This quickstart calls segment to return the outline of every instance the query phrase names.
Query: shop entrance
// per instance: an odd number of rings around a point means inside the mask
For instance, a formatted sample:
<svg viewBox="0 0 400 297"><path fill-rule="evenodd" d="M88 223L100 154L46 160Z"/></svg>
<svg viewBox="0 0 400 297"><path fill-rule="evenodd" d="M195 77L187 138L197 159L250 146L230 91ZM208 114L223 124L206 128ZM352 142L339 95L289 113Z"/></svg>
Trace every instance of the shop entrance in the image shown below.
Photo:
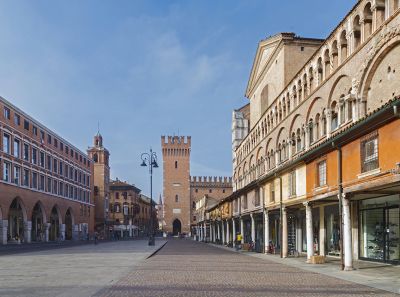
<svg viewBox="0 0 400 297"><path fill-rule="evenodd" d="M366 209L361 209L360 220L361 220L360 245L360 258L396 264L400 264L400 210L399 205L391 205L388 203L383 207L375 207L379 204L368 204L362 202L362 207L369 207ZM370 207L374 205L375 208Z"/></svg>

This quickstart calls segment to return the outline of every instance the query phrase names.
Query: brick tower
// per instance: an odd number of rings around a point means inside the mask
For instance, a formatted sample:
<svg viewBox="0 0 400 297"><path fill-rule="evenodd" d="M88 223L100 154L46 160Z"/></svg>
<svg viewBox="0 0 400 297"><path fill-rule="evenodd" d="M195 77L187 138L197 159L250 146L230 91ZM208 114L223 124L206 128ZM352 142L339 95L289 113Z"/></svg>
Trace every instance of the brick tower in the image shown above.
<svg viewBox="0 0 400 297"><path fill-rule="evenodd" d="M93 176L94 184L94 193L95 215L95 229L100 232L104 232L104 236L107 236L108 232L105 230L106 226L106 221L108 220L108 216L109 196L110 198L109 189L110 172L109 161L109 152L103 145L103 141L102 137L99 132L94 136L93 143L93 147L88 148L87 152L89 157L93 160L94 166L94 172Z"/></svg>
<svg viewBox="0 0 400 297"><path fill-rule="evenodd" d="M163 160L163 185L164 207L164 217L165 225L162 231L176 235L179 233L185 233L189 234L190 230L190 162L191 140L190 136L185 137L171 136L166 137L162 135L161 141Z"/></svg>

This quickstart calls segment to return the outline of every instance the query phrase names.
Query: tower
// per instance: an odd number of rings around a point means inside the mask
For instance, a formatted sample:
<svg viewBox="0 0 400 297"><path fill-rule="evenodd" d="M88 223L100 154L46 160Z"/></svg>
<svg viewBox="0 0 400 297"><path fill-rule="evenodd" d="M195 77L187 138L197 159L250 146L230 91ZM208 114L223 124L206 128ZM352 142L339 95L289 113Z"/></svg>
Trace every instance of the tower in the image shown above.
<svg viewBox="0 0 400 297"><path fill-rule="evenodd" d="M163 185L164 207L164 220L165 222L164 231L176 235L180 233L190 233L190 162L191 140L190 136L185 137L171 136L166 137L162 135L161 141L163 160Z"/></svg>
<svg viewBox="0 0 400 297"><path fill-rule="evenodd" d="M94 184L94 190L95 218L95 230L97 231L104 232L105 237L108 233L106 230L106 223L108 219L108 215L109 199L110 196L109 191L110 171L109 162L109 152L103 145L103 138L99 132L94 136L93 143L93 147L89 147L88 151L88 156L92 159L94 168L93 178Z"/></svg>

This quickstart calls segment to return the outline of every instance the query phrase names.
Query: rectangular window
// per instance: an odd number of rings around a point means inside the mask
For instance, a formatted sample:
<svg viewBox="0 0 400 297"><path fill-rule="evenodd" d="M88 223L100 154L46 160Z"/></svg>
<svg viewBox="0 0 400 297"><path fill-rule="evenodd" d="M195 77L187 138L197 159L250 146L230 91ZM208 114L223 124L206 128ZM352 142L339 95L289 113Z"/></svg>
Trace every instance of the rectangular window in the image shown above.
<svg viewBox="0 0 400 297"><path fill-rule="evenodd" d="M36 165L37 163L37 149L33 147L32 150L32 163Z"/></svg>
<svg viewBox="0 0 400 297"><path fill-rule="evenodd" d="M28 187L29 187L29 171L28 169L24 169L23 172L23 186Z"/></svg>
<svg viewBox="0 0 400 297"><path fill-rule="evenodd" d="M54 139L54 147L58 148L58 140L56 139Z"/></svg>
<svg viewBox="0 0 400 297"><path fill-rule="evenodd" d="M367 172L378 168L379 166L378 151L378 136L377 132L375 132L368 135L361 140L361 168L362 172Z"/></svg>
<svg viewBox="0 0 400 297"><path fill-rule="evenodd" d="M327 177L326 160L319 162L317 165L318 183L317 183L319 187L324 186L326 185L327 181L326 182Z"/></svg>
<svg viewBox="0 0 400 297"><path fill-rule="evenodd" d="M64 166L62 161L60 161L59 164L59 174L62 175L63 175L63 166Z"/></svg>
<svg viewBox="0 0 400 297"><path fill-rule="evenodd" d="M48 176L47 181L46 187L47 186L46 190L47 192L51 192L52 181L50 177L49 178Z"/></svg>
<svg viewBox="0 0 400 297"><path fill-rule="evenodd" d="M64 150L64 146L63 142L60 142L60 147L59 147L62 152Z"/></svg>
<svg viewBox="0 0 400 297"><path fill-rule="evenodd" d="M65 197L69 197L69 188L68 184L65 184Z"/></svg>
<svg viewBox="0 0 400 297"><path fill-rule="evenodd" d="M68 177L68 173L69 169L67 168L69 168L67 164L65 164L65 177L67 178Z"/></svg>
<svg viewBox="0 0 400 297"><path fill-rule="evenodd" d="M44 175L40 175L39 180L39 190L44 191L45 189L45 177Z"/></svg>
<svg viewBox="0 0 400 297"><path fill-rule="evenodd" d="M50 155L48 155L47 158L47 169L51 171L52 167L52 161L51 163L52 159Z"/></svg>
<svg viewBox="0 0 400 297"><path fill-rule="evenodd" d="M36 137L38 135L38 131L37 127L33 125L32 128L33 133Z"/></svg>
<svg viewBox="0 0 400 297"><path fill-rule="evenodd" d="M70 165L69 170L69 179L72 180L73 180L73 169Z"/></svg>
<svg viewBox="0 0 400 297"><path fill-rule="evenodd" d="M29 121L25 119L24 122L24 129L29 131L29 127L30 125Z"/></svg>
<svg viewBox="0 0 400 297"><path fill-rule="evenodd" d="M10 180L10 163L6 162L3 162L3 180L9 182Z"/></svg>
<svg viewBox="0 0 400 297"><path fill-rule="evenodd" d="M260 204L260 194L261 188L257 190L255 190L255 206L259 206Z"/></svg>
<svg viewBox="0 0 400 297"><path fill-rule="evenodd" d="M57 194L58 192L58 181L57 180L53 180L53 194Z"/></svg>
<svg viewBox="0 0 400 297"><path fill-rule="evenodd" d="M8 107L4 107L4 118L10 120L10 115L11 113L9 108Z"/></svg>
<svg viewBox="0 0 400 297"><path fill-rule="evenodd" d="M21 184L20 183L20 175L21 171L20 167L16 166L14 166L13 175L13 183L17 185Z"/></svg>
<svg viewBox="0 0 400 297"><path fill-rule="evenodd" d="M39 154L40 156L39 161L39 165L44 168L45 166L45 153L42 151L41 150Z"/></svg>
<svg viewBox="0 0 400 297"><path fill-rule="evenodd" d="M63 196L64 186L64 185L61 181L59 184L59 193L57 193L61 196Z"/></svg>
<svg viewBox="0 0 400 297"><path fill-rule="evenodd" d="M44 143L45 134L43 130L40 130L40 137L41 143Z"/></svg>
<svg viewBox="0 0 400 297"><path fill-rule="evenodd" d="M293 171L289 173L289 197L296 196L296 171Z"/></svg>
<svg viewBox="0 0 400 297"><path fill-rule="evenodd" d="M53 170L56 174L58 171L58 162L56 158L54 158L53 161Z"/></svg>
<svg viewBox="0 0 400 297"><path fill-rule="evenodd" d="M275 185L273 181L270 185L270 202L275 202Z"/></svg>
<svg viewBox="0 0 400 297"><path fill-rule="evenodd" d="M29 145L25 143L24 142L24 147L23 158L25 161L29 161Z"/></svg>
<svg viewBox="0 0 400 297"><path fill-rule="evenodd" d="M21 125L20 124L20 115L16 114L14 114L14 124L17 126Z"/></svg>
<svg viewBox="0 0 400 297"><path fill-rule="evenodd" d="M16 139L14 139L13 154L14 157L19 158L20 158L20 140Z"/></svg>
<svg viewBox="0 0 400 297"><path fill-rule="evenodd" d="M243 198L242 202L243 200L243 209L245 209L245 211L248 207L248 202L247 195L244 195Z"/></svg>
<svg viewBox="0 0 400 297"><path fill-rule="evenodd" d="M50 134L47 134L47 140L48 144L51 144L52 142L52 138Z"/></svg>
<svg viewBox="0 0 400 297"><path fill-rule="evenodd" d="M38 174L36 172L32 172L32 188L37 189L37 182Z"/></svg>
<svg viewBox="0 0 400 297"><path fill-rule="evenodd" d="M3 152L6 152L4 153L10 154L10 136L7 134L3 134Z"/></svg>

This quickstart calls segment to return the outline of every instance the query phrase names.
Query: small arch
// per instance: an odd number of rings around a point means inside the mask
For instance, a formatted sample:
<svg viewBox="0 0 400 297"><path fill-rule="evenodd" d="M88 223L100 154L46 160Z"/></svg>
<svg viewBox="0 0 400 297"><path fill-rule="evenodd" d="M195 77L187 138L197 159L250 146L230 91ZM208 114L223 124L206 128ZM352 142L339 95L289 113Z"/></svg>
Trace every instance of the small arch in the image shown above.
<svg viewBox="0 0 400 297"><path fill-rule="evenodd" d="M72 240L73 238L73 227L75 223L73 212L71 208L68 208L65 215L65 239L68 240Z"/></svg>
<svg viewBox="0 0 400 297"><path fill-rule="evenodd" d="M348 56L348 47L347 38L347 34L345 30L343 30L340 35L340 45L341 59L340 63L344 63L343 62Z"/></svg>
<svg viewBox="0 0 400 297"><path fill-rule="evenodd" d="M26 234L24 234L24 225L27 221L27 212L25 207L22 201L19 197L14 198L9 207L8 216L8 229L9 241L13 242L25 239Z"/></svg>
<svg viewBox="0 0 400 297"><path fill-rule="evenodd" d="M361 31L360 20L360 16L358 15L356 15L353 21L353 47L355 51L360 45L361 43Z"/></svg>
<svg viewBox="0 0 400 297"><path fill-rule="evenodd" d="M47 222L46 214L45 213L45 209L41 201L38 201L35 205L32 212L32 220L31 239L32 241L36 241L38 242L45 241L45 226Z"/></svg>
<svg viewBox="0 0 400 297"><path fill-rule="evenodd" d="M62 220L61 213L58 206L56 205L54 205L51 211L50 215L49 224L50 222L49 236L49 240L52 241L57 241L60 236L60 225L62 224Z"/></svg>
<svg viewBox="0 0 400 297"><path fill-rule="evenodd" d="M371 2L367 2L363 10L363 21L364 37L364 41L370 36L372 32L372 28L373 14L371 7Z"/></svg>
<svg viewBox="0 0 400 297"><path fill-rule="evenodd" d="M93 161L96 163L98 163L98 155L96 152L93 156Z"/></svg>

